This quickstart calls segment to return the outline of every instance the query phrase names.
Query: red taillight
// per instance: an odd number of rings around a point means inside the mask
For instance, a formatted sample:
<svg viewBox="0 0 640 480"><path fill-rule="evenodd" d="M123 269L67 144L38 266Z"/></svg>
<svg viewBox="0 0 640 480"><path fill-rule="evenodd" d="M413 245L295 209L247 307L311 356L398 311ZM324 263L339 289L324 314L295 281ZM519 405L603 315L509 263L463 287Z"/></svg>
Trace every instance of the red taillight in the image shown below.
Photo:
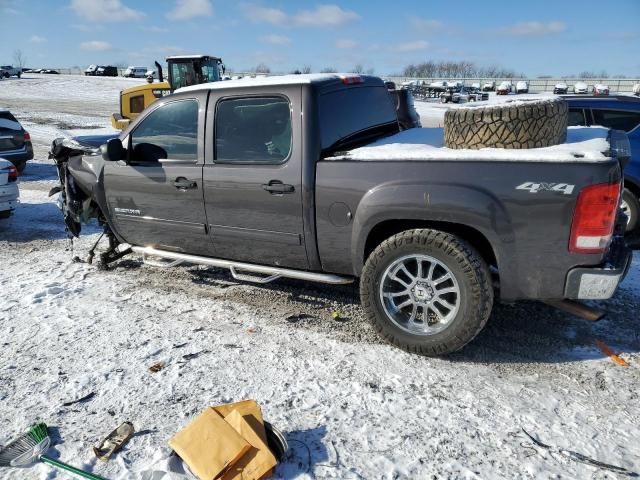
<svg viewBox="0 0 640 480"><path fill-rule="evenodd" d="M621 188L620 183L612 183L610 184L597 184L583 188L579 193L573 217L569 247L569 251L575 253L602 253L606 251L611 240L617 213L619 207Z"/></svg>
<svg viewBox="0 0 640 480"><path fill-rule="evenodd" d="M24 141L30 141L30 135L29 133L25 131L23 137L24 135Z"/></svg>
<svg viewBox="0 0 640 480"><path fill-rule="evenodd" d="M17 181L18 176L18 172L15 166L11 164L11 166L5 168L5 169L8 173L8 182L12 182Z"/></svg>
<svg viewBox="0 0 640 480"><path fill-rule="evenodd" d="M359 84L363 83L364 81L362 77L358 75L352 75L348 76L341 76L341 79L342 83L346 85Z"/></svg>

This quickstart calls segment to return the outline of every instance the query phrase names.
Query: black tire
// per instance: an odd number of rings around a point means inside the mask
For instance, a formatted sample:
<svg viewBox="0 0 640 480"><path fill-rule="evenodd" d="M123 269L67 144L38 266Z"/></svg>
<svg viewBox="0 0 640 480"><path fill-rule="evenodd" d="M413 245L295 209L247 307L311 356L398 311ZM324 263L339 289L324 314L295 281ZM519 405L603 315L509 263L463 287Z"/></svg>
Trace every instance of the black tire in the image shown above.
<svg viewBox="0 0 640 480"><path fill-rule="evenodd" d="M379 245L371 254L365 264L360 283L360 291L361 303L369 321L382 337L391 343L407 351L431 356L446 354L459 350L474 338L482 330L489 318L493 303L493 290L489 271L485 262L477 252L464 241L454 235L431 229L415 229L402 232L391 237ZM402 328L386 313L380 297L380 287L386 270L397 260L410 255L422 255L431 257L444 264L453 273L460 290L458 311L445 328L436 333L425 335L410 332Z"/></svg>
<svg viewBox="0 0 640 480"><path fill-rule="evenodd" d="M566 101L556 98L546 100L519 101L513 104L509 103L447 110L445 114L444 131L445 146L455 149L476 149L489 147L515 149L546 147L563 143L566 138L568 119L568 107Z"/></svg>
<svg viewBox="0 0 640 480"><path fill-rule="evenodd" d="M26 167L26 161L23 161L16 163L15 166L19 174L22 174L24 171Z"/></svg>
<svg viewBox="0 0 640 480"><path fill-rule="evenodd" d="M638 220L640 215L640 202L636 196L628 188L624 188L622 195L622 200L626 206L625 211L629 218L625 231L628 233L633 231L637 229L638 224Z"/></svg>
<svg viewBox="0 0 640 480"><path fill-rule="evenodd" d="M10 210L6 210L4 211L0 211L0 219L6 219L10 217L12 213L12 211Z"/></svg>

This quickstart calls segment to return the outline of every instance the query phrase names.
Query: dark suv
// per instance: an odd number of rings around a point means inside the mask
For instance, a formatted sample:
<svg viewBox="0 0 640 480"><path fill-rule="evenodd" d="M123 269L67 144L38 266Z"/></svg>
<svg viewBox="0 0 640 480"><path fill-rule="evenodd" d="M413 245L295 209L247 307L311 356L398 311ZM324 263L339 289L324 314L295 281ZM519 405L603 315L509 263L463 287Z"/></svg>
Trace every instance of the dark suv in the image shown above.
<svg viewBox="0 0 640 480"><path fill-rule="evenodd" d="M5 110L0 110L0 157L10 161L14 164L20 173L24 170L27 161L33 159L33 149L29 134L9 111Z"/></svg>
<svg viewBox="0 0 640 480"><path fill-rule="evenodd" d="M627 233L640 238L640 134L640 98L622 95L604 97L588 96L568 96L564 97L569 104L569 125L585 126L600 125L610 128L625 131L629 139L631 150L631 160L625 168L624 173L623 209L628 217Z"/></svg>

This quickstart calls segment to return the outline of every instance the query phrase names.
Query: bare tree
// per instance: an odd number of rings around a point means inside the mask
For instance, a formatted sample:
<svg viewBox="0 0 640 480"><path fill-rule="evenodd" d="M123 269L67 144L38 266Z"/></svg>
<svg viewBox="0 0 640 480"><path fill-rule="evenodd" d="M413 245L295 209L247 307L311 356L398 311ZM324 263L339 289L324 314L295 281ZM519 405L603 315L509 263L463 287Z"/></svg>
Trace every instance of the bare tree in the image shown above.
<svg viewBox="0 0 640 480"><path fill-rule="evenodd" d="M362 64L357 64L353 67L352 72L353 73L360 74L364 73L364 68Z"/></svg>
<svg viewBox="0 0 640 480"><path fill-rule="evenodd" d="M16 68L17 67L21 70L25 67L26 63L26 57L20 49L16 49L15 51L14 49L13 57Z"/></svg>
<svg viewBox="0 0 640 480"><path fill-rule="evenodd" d="M311 73L311 66L307 65L305 65L301 70L303 74L307 74Z"/></svg>
<svg viewBox="0 0 640 480"><path fill-rule="evenodd" d="M375 71L375 69L373 68L369 68L366 70L366 74L369 75L374 75Z"/></svg>
<svg viewBox="0 0 640 480"><path fill-rule="evenodd" d="M322 73L335 73L338 71L333 67L325 67L319 71Z"/></svg>
<svg viewBox="0 0 640 480"><path fill-rule="evenodd" d="M267 74L271 73L271 71L270 67L263 63L260 63L252 70L256 73L263 74Z"/></svg>

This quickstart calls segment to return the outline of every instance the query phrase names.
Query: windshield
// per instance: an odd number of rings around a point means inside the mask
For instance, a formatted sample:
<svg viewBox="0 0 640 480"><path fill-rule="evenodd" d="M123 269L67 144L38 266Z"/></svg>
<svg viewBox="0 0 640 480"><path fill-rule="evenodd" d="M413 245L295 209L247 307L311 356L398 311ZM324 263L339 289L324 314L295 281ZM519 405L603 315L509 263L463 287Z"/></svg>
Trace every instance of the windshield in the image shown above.
<svg viewBox="0 0 640 480"><path fill-rule="evenodd" d="M217 61L213 60L209 60L201 63L201 71L202 79L203 83L214 82L220 80L219 67Z"/></svg>

